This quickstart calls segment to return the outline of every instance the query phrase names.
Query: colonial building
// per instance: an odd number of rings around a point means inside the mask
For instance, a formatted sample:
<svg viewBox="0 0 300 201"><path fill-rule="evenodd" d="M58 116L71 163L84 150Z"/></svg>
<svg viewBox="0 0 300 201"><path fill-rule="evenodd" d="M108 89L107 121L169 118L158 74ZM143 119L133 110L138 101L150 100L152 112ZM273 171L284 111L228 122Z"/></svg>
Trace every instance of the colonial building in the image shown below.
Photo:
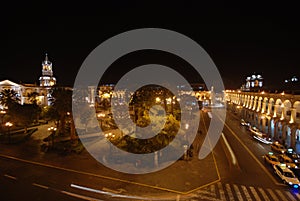
<svg viewBox="0 0 300 201"><path fill-rule="evenodd" d="M228 109L233 111L233 112L265 133L274 140L281 140L285 146L294 148L300 154L300 95L282 93L252 92L248 92L234 91L226 90L225 97L226 102L227 100Z"/></svg>
<svg viewBox="0 0 300 201"><path fill-rule="evenodd" d="M255 73L254 72L251 76L247 76L245 84L242 85L241 89L242 91L246 91L257 92L262 90L263 86L263 80L264 80L261 74Z"/></svg>
<svg viewBox="0 0 300 201"><path fill-rule="evenodd" d="M52 86L56 84L56 78L54 77L53 76L52 63L48 60L48 56L46 52L45 60L42 63L42 76L39 78L40 82L40 86L47 87Z"/></svg>
<svg viewBox="0 0 300 201"><path fill-rule="evenodd" d="M50 105L49 99L50 95L50 88L56 84L56 78L53 76L52 63L49 61L47 53L45 59L42 63L42 74L40 78L39 79L40 83L39 85L35 84L23 84L25 83L20 84L7 80L0 81L0 91L7 89L14 90L17 94L17 95L20 100L20 104L29 103L29 98L32 93L36 93L37 94L36 98L39 105ZM4 108L1 105L0 108Z"/></svg>

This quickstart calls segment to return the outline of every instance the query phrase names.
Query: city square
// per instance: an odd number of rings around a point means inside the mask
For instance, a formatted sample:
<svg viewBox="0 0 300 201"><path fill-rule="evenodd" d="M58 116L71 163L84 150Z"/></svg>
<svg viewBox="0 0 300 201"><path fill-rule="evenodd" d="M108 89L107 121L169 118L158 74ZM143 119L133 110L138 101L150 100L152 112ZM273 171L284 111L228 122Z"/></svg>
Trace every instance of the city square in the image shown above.
<svg viewBox="0 0 300 201"><path fill-rule="evenodd" d="M193 201L254 200L287 201L300 200L300 76L298 55L299 51L299 31L295 7L291 5L226 3L198 2L161 2L159 6L155 3L114 1L91 4L74 2L70 4L47 3L40 8L31 2L18 4L8 3L8 9L3 13L5 37L3 41L0 81L0 191L2 200L79 200L138 201L153 200Z"/></svg>

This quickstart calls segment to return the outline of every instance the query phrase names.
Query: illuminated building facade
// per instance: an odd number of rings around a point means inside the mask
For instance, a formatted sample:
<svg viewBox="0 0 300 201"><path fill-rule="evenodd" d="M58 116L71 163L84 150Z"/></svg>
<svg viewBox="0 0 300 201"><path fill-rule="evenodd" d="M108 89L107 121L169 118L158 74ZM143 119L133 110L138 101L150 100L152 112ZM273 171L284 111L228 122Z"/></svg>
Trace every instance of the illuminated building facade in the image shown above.
<svg viewBox="0 0 300 201"><path fill-rule="evenodd" d="M0 91L7 89L12 90L16 92L21 104L23 104L30 103L29 98L30 100L30 95L34 93L37 94L36 99L38 104L44 106L49 105L51 104L49 100L51 87L52 88L56 83L56 79L53 75L52 64L53 63L49 61L47 53L45 59L42 63L42 75L39 79L40 83L40 85L34 84L19 84L9 80L6 80L0 81ZM0 108L2 108L1 104Z"/></svg>
<svg viewBox="0 0 300 201"><path fill-rule="evenodd" d="M252 74L253 75L247 77L246 79L246 83L242 85L241 90L244 91L250 91L254 92L257 91L255 92L261 91L262 87L263 89L263 85L264 83L263 82L264 80L261 74L257 74L256 73Z"/></svg>
<svg viewBox="0 0 300 201"><path fill-rule="evenodd" d="M53 76L52 63L48 60L48 56L46 53L45 59L42 63L42 75L39 79L40 83L40 86L48 87L50 86L54 86L56 83L56 78L54 77Z"/></svg>

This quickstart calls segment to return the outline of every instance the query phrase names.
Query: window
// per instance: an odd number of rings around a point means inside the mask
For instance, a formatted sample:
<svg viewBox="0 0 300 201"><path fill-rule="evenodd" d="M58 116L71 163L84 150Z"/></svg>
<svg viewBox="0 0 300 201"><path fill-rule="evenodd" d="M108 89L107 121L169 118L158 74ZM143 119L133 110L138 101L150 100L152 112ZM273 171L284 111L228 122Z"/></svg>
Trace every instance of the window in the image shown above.
<svg viewBox="0 0 300 201"><path fill-rule="evenodd" d="M293 178L295 177L293 173L291 172L286 172L285 171L284 176L288 177Z"/></svg>

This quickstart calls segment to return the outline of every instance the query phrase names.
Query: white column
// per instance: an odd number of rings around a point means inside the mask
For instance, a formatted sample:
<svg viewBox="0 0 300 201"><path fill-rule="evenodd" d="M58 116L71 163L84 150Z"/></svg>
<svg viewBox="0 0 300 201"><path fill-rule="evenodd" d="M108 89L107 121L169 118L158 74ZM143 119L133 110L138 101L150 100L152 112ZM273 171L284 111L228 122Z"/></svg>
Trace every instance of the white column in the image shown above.
<svg viewBox="0 0 300 201"><path fill-rule="evenodd" d="M296 119L296 113L298 111L294 108L289 109L291 110L291 115L289 123L294 123Z"/></svg>

